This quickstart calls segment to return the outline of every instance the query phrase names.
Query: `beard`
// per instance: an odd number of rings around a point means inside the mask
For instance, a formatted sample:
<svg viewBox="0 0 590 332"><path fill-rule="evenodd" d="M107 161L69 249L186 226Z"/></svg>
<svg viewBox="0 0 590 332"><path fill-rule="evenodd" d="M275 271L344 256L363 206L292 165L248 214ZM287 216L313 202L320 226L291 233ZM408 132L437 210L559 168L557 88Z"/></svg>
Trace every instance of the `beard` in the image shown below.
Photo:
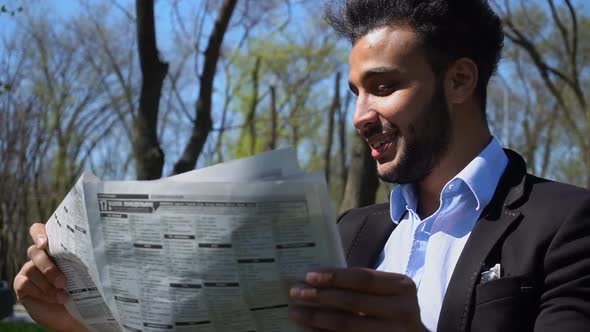
<svg viewBox="0 0 590 332"><path fill-rule="evenodd" d="M410 183L419 181L429 175L448 150L451 134L451 121L443 86L442 81L437 83L434 93L428 105L420 111L419 115L407 129L406 134L400 135L398 148L397 165L392 165L378 170L378 175L380 179L386 182L400 184Z"/></svg>

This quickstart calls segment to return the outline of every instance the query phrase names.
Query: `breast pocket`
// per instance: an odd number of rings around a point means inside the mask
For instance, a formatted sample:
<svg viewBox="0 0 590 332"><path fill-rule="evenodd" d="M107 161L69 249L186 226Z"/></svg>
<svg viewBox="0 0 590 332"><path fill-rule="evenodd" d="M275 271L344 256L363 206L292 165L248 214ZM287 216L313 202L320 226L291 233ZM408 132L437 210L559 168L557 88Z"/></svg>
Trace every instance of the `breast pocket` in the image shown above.
<svg viewBox="0 0 590 332"><path fill-rule="evenodd" d="M471 326L471 331L530 331L533 329L535 316L538 311L537 298L537 293L535 288L528 278L520 276L513 276L496 279L476 286L474 315Z"/></svg>

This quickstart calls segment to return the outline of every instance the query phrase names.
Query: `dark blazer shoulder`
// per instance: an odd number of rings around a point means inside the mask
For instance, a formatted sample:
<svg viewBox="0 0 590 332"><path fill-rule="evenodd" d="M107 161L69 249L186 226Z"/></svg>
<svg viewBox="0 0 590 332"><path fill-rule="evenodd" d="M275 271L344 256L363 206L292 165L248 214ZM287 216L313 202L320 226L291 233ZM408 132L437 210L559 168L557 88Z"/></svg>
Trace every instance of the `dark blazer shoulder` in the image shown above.
<svg viewBox="0 0 590 332"><path fill-rule="evenodd" d="M529 232L536 233L535 229L539 231L545 232L547 236L554 237L559 229L572 217L572 214L577 214L581 210L590 209L590 190L583 188L542 178L527 173L525 181L525 196L526 200L520 204L519 209L522 214L526 217L523 221L524 226L528 224L527 228ZM585 225L590 228L590 225Z"/></svg>
<svg viewBox="0 0 590 332"><path fill-rule="evenodd" d="M395 226L390 217L389 208L389 203L382 203L364 207L351 209L342 214L338 219L338 225L345 255L349 266L373 267L384 245Z"/></svg>
<svg viewBox="0 0 590 332"><path fill-rule="evenodd" d="M590 190L572 185L554 181L538 177L531 174L526 174L525 187L528 192L527 196L529 205L533 205L537 208L544 208L548 210L555 209L556 205L553 203L565 204L558 207L568 207L577 205L590 198Z"/></svg>
<svg viewBox="0 0 590 332"><path fill-rule="evenodd" d="M587 276L590 272L590 244L590 191L527 174L526 165L521 155L506 149L509 163L498 184L493 198L483 211L467 241L451 277L443 303L437 331L542 331L585 330L584 326L590 326L590 304L582 299L589 295L590 280ZM479 275L500 263L502 278L485 283L481 282Z"/></svg>
<svg viewBox="0 0 590 332"><path fill-rule="evenodd" d="M389 203L380 203L358 208L354 208L346 211L339 216L338 221L339 224L343 222L358 222L359 219L364 218L370 217L383 214L389 214L389 210L390 206Z"/></svg>
<svg viewBox="0 0 590 332"><path fill-rule="evenodd" d="M590 261L584 258L590 257L590 190L537 177L527 173L522 178L522 185L513 187L512 192L522 191L517 200L501 200L503 213L515 216L514 220L498 238L493 250L488 254L478 274L497 263L501 263L503 278L487 283L478 283L473 289L471 321L465 325L473 331L496 331L500 330L521 331L543 331L584 330L590 323L590 304L582 299L590 294L583 295L590 287L590 279L586 277L590 271ZM510 218L501 218L490 222L484 219L478 222L499 227ZM496 228L492 226L486 234L479 234L478 244ZM461 293L449 289L456 299ZM462 311L465 306L462 302L457 310ZM454 328L447 328L440 331L458 330ZM466 251L466 258L473 256Z"/></svg>

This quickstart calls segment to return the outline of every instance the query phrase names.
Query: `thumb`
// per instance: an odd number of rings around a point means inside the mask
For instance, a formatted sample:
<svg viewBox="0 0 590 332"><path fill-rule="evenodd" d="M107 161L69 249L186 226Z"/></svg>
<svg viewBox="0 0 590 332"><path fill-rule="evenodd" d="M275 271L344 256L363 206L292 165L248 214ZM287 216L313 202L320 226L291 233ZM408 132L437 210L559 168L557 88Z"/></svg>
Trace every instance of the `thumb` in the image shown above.
<svg viewBox="0 0 590 332"><path fill-rule="evenodd" d="M48 245L47 236L46 232L45 225L40 223L35 223L29 228L30 235L37 247L37 248L42 250L46 249Z"/></svg>

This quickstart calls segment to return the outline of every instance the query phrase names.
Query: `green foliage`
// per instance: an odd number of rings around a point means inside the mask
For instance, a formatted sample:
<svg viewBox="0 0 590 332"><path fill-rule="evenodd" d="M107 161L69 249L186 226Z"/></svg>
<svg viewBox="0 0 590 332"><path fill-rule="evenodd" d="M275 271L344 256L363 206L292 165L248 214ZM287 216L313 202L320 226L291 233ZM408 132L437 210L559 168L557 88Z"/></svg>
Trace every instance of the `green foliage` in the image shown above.
<svg viewBox="0 0 590 332"><path fill-rule="evenodd" d="M1 5L0 8L0 13L5 14L9 14L13 17L16 13L21 12L23 11L23 7L21 6L14 10L15 9L10 9L5 6L7 5Z"/></svg>
<svg viewBox="0 0 590 332"><path fill-rule="evenodd" d="M38 325L29 323L8 323L0 322L0 331L5 332L49 332L50 330L44 328Z"/></svg>
<svg viewBox="0 0 590 332"><path fill-rule="evenodd" d="M6 83L4 83L0 81L0 97L3 93L8 92L10 92L12 88L12 86L10 84Z"/></svg>
<svg viewBox="0 0 590 332"><path fill-rule="evenodd" d="M338 47L335 39L322 34L316 25L315 27L308 27L309 33L300 33L299 38L294 38L291 31L283 34L264 35L253 37L248 40L247 50L236 52L232 62L232 77L239 78L233 82L234 100L231 107L244 125L239 134L234 134L230 139L230 154L234 157L241 157L266 150L271 128L271 114L269 90L271 86L275 87L276 95L276 109L278 113L278 140L284 145L297 145L312 141L316 144L324 140L322 131L333 91L331 82L333 75L341 64L338 57L342 51ZM261 61L258 87L252 85L252 69L257 58ZM257 99L254 122L254 129L253 133L247 121L255 97ZM309 151L312 156L315 151Z"/></svg>

